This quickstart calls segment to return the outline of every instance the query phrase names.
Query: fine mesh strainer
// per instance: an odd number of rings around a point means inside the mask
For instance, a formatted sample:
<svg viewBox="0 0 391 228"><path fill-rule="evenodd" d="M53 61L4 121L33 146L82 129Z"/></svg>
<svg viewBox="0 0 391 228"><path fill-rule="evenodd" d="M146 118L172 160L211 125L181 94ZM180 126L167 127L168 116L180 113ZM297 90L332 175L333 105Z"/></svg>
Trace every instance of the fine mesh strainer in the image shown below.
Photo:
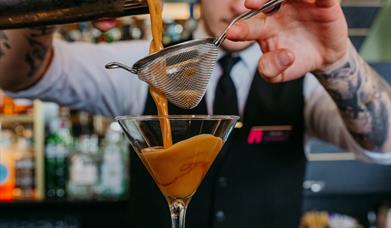
<svg viewBox="0 0 391 228"><path fill-rule="evenodd" d="M138 75L139 78L156 88L166 95L168 100L175 105L184 109L191 109L197 106L206 92L207 86L218 56L218 48L225 39L228 29L239 20L247 19L262 12L270 13L274 12L280 8L281 4L284 0L271 0L258 10L251 10L235 18L225 30L218 38L210 38L185 42L174 46L169 47L148 56L138 61L131 68L125 65L117 62L110 63L106 65L107 69L121 68Z"/></svg>

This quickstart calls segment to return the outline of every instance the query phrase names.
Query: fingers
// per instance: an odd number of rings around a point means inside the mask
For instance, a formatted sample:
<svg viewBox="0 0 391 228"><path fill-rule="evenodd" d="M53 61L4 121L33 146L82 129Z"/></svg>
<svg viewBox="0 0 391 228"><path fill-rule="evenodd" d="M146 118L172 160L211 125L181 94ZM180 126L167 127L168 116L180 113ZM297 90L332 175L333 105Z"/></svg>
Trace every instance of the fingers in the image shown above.
<svg viewBox="0 0 391 228"><path fill-rule="evenodd" d="M266 80L270 82L279 82L284 81L283 76L283 72L289 68L293 63L295 59L294 55L290 50L286 49L279 49L274 51L263 54L263 55L260 60L259 65L259 70L261 74L265 79Z"/></svg>
<svg viewBox="0 0 391 228"><path fill-rule="evenodd" d="M298 2L311 3L315 3L317 6L322 7L330 7L340 3L339 2L338 0L288 0L288 2ZM246 8L251 9L255 9L253 10L259 9L266 3L270 0L246 0L245 3Z"/></svg>
<svg viewBox="0 0 391 228"><path fill-rule="evenodd" d="M269 36L271 35L271 30L267 31L265 21L266 16L262 14L254 18L244 21L240 21L231 27L227 34L227 38L234 41L239 41L260 40L265 39Z"/></svg>
<svg viewBox="0 0 391 228"><path fill-rule="evenodd" d="M260 9L266 2L267 4L268 0L246 0L245 3L246 8L251 9L255 9L253 10Z"/></svg>
<svg viewBox="0 0 391 228"><path fill-rule="evenodd" d="M272 0L246 0L245 3L245 7L249 9L256 10L260 9L262 7L267 3L271 1ZM306 1L304 0L295 0L298 1ZM294 0L290 0L288 1L292 1ZM316 0L312 0L314 1Z"/></svg>

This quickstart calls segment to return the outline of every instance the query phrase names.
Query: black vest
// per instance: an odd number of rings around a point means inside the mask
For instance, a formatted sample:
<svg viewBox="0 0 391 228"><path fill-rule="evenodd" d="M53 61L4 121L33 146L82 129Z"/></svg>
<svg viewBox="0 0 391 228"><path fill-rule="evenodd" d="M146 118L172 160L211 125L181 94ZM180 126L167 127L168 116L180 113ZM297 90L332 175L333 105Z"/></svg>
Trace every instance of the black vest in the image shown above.
<svg viewBox="0 0 391 228"><path fill-rule="evenodd" d="M298 227L299 220L301 215L302 195L302 186L306 161L303 148L303 136L304 132L303 111L304 104L303 91L303 79L280 84L268 84L259 75L255 75L251 87L242 119L244 127L234 130L219 156L216 160L190 203L187 213L186 228L222 227L227 228L247 227L282 228ZM131 152L130 203L131 210L130 217L132 227L143 228L160 228L171 227L169 210L165 200L135 152ZM192 110L182 110L170 104L169 114L208 114L205 99L203 99L199 106ZM258 126L281 126L288 125L292 127L292 131L282 135L277 131L265 131L261 141ZM144 115L156 114L156 108L150 95L147 100Z"/></svg>

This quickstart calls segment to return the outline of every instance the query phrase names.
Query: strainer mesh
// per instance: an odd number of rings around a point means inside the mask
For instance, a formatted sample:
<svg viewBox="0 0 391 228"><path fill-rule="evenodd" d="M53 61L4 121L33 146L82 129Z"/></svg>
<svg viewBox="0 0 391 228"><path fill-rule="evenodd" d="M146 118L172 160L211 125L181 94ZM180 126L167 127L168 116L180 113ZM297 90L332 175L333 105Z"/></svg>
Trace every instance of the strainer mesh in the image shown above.
<svg viewBox="0 0 391 228"><path fill-rule="evenodd" d="M212 43L197 44L171 51L157 58L142 65L138 66L138 77L142 80L155 87L165 94L170 102L179 107L185 109L190 109L196 107L199 103L204 95L218 55L218 48Z"/></svg>

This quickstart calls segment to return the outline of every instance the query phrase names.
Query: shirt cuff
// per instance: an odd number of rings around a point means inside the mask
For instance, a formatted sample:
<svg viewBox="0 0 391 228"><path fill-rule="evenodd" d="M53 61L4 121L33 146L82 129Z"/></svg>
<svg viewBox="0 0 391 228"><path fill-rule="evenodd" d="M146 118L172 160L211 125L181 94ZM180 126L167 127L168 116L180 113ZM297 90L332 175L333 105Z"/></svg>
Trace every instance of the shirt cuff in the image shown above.
<svg viewBox="0 0 391 228"><path fill-rule="evenodd" d="M358 154L357 155L359 159L373 163L384 165L391 165L391 153L389 152L382 152L384 153L377 152L373 152L365 150Z"/></svg>

